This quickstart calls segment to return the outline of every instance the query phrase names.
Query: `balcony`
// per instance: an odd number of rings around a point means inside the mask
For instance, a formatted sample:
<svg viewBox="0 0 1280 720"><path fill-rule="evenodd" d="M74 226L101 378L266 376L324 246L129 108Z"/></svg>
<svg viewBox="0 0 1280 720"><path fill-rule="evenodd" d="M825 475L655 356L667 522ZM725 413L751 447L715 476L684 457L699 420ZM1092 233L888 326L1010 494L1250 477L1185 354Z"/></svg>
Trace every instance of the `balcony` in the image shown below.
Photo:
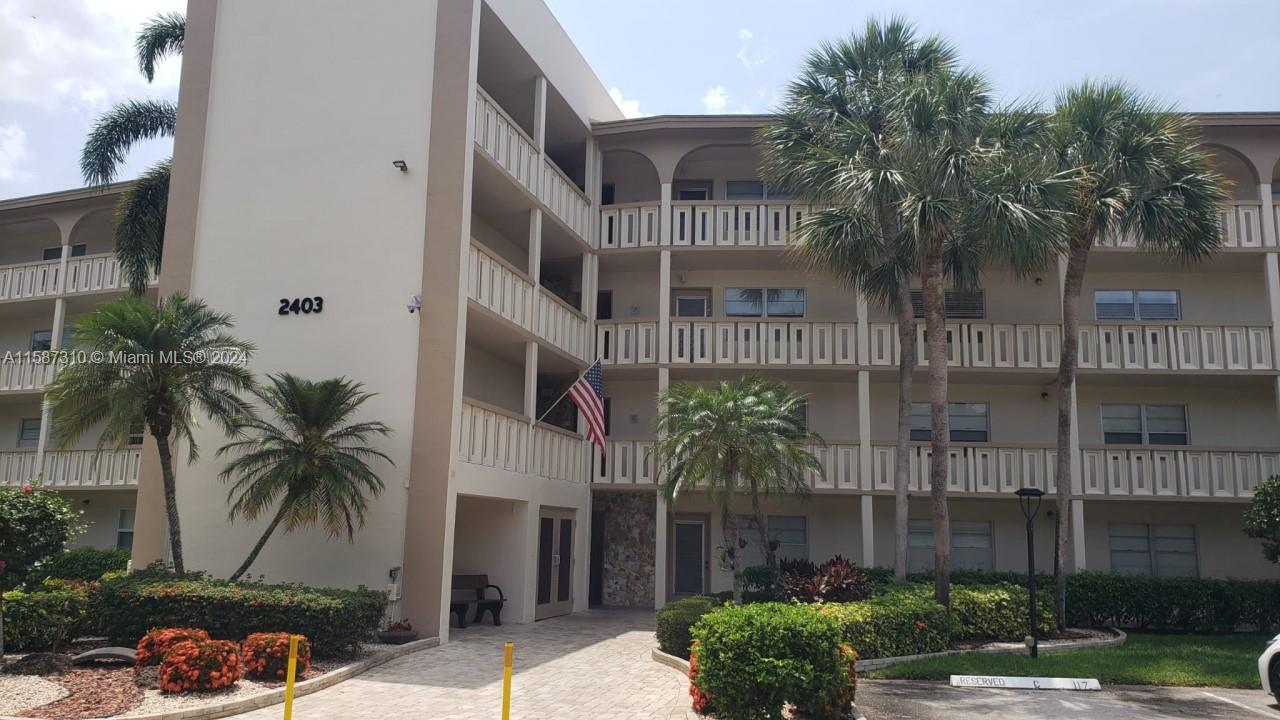
<svg viewBox="0 0 1280 720"><path fill-rule="evenodd" d="M469 252L468 298L475 303L556 348L585 363L590 361L587 344L588 326L586 316L544 288L535 286L530 277L479 243L473 242Z"/></svg>
<svg viewBox="0 0 1280 720"><path fill-rule="evenodd" d="M539 152L535 143L520 127L487 93L477 86L474 128L475 145L516 183L540 203L583 242L587 243L589 237L591 202L572 181L550 160Z"/></svg>
<svg viewBox="0 0 1280 720"><path fill-rule="evenodd" d="M810 209L808 205L782 202L736 201L678 201L672 203L671 225L665 235L660 232L660 206L655 203L637 203L607 207L601 210L600 234L597 245L599 249L621 249L643 247L724 247L783 248L793 242L796 230Z"/></svg>
<svg viewBox="0 0 1280 720"><path fill-rule="evenodd" d="M117 450L89 450L45 451L44 456L44 473L40 476L37 450L12 450L0 451L0 486L16 487L28 482L48 488L67 489L137 488L141 459L141 448L128 448Z"/></svg>
<svg viewBox="0 0 1280 720"><path fill-rule="evenodd" d="M36 299L120 290L128 288L115 257L111 252L67 259L65 278L61 274L61 260L55 260L0 266L0 301Z"/></svg>
<svg viewBox="0 0 1280 720"><path fill-rule="evenodd" d="M457 457L461 462L554 480L585 484L590 451L582 436L547 424L532 425L527 416L471 399L463 399Z"/></svg>
<svg viewBox="0 0 1280 720"><path fill-rule="evenodd" d="M12 352L9 357L0 356L0 393L40 392L61 368L64 363L58 362L37 362L38 358L27 352Z"/></svg>
<svg viewBox="0 0 1280 720"><path fill-rule="evenodd" d="M1276 238L1265 238L1262 229L1262 204L1256 201L1236 201L1225 205L1219 210L1219 223L1221 230L1221 247L1229 249L1258 249L1276 246ZM1095 247L1118 249L1137 249L1138 245L1136 236L1128 234L1114 234L1098 238L1095 242ZM1275 210L1280 220L1280 206Z"/></svg>
<svg viewBox="0 0 1280 720"><path fill-rule="evenodd" d="M1248 448L1102 446L1081 448L1082 487L1074 495L1092 496L1241 499L1251 497L1260 479L1280 473L1280 451ZM1056 451L1055 447L952 443L949 449L947 493L959 496L1008 495L1023 487L1034 487L1049 493L1056 492ZM894 491L895 446L889 445L871 446L871 477L859 476L859 445L833 444L813 449L826 475L810 474L809 483L812 490L887 493ZM651 440L609 440L606 461L594 469L593 483L608 485L655 485L656 473ZM930 446L913 442L909 462L909 492L929 493Z"/></svg>

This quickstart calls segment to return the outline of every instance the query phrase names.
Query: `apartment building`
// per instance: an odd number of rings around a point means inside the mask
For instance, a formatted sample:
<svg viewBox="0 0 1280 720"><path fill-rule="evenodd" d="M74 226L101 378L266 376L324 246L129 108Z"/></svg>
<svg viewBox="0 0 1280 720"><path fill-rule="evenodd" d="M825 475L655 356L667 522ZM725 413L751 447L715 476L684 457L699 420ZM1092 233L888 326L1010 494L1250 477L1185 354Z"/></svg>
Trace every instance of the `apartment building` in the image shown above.
<svg viewBox="0 0 1280 720"><path fill-rule="evenodd" d="M189 6L165 252L157 293L187 292L236 317L235 334L256 344L253 371L353 377L377 394L365 412L395 429L380 445L393 462L377 466L387 486L352 544L316 532L276 533L251 571L275 580L389 588L399 614L427 633L447 637L451 574L486 574L506 591L508 620L525 622L598 605L656 607L678 595L729 589L717 512L696 493L668 507L657 493L652 448L656 393L676 382L710 383L752 372L780 379L808 395L806 424L825 438L810 497L770 503L765 531L784 555L821 560L838 553L865 565L890 565L893 551L892 477L897 364L894 317L825 276L797 270L786 253L808 208L760 181L753 136L765 116L669 116L626 120L545 6L524 0L321 2L301 18L291 3L206 0ZM1271 178L1280 173L1279 114L1203 114L1206 137L1235 188L1222 212L1223 250L1210 261L1185 269L1136 249L1132 238L1105 238L1091 260L1085 296L1073 456L1072 553L1077 568L1221 576L1275 576L1254 542L1241 535L1240 510L1261 478L1280 471L1280 265ZM1025 568L1023 523L1012 493L1023 485L1054 491L1061 270L1051 267L1022 283L993 268L977 293L951 293L948 306L953 438L950 483L956 565L997 569ZM33 264L54 246L59 279L90 257L108 264L107 196L78 192L0 205L0 252ZM216 426L196 433L205 455L177 471L187 564L227 574L243 559L262 527L227 519ZM22 348L33 331L58 332L109 290L58 290L5 301L0 335ZM165 556L164 523L154 449L145 440L120 484L137 488L132 543L135 565ZM594 451L572 406L558 397L597 358L602 360L608 420L607 453ZM928 413L913 418L911 560L922 568L933 554L927 507ZM16 445L35 432L21 423L42 413L34 382L1 392ZM88 542L110 544L112 490L81 488L107 476L90 474L71 491L102 508ZM46 444L44 421L34 449L5 453L46 471L67 466ZM1050 566L1053 517L1041 513L1038 564ZM324 298L319 313L287 312L294 298ZM112 500L124 511L135 497L129 489Z"/></svg>
<svg viewBox="0 0 1280 720"><path fill-rule="evenodd" d="M18 487L25 483L38 483L64 491L82 512L88 528L75 544L129 549L132 544L136 490L140 471L142 450L142 426L123 449L111 446L99 450L92 434L64 447L52 434L52 420L43 400L44 386L61 367L39 353L66 347L71 325L99 303L117 298L128 289L114 256L111 222L115 202L124 185L115 185L104 190L76 190L0 201L0 487Z"/></svg>

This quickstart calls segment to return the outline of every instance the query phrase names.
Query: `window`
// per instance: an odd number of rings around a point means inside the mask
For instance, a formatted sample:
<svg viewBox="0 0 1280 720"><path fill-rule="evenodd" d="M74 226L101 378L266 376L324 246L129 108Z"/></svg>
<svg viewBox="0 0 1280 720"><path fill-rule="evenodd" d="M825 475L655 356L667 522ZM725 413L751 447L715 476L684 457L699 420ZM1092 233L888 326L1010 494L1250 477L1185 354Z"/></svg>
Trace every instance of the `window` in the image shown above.
<svg viewBox="0 0 1280 720"><path fill-rule="evenodd" d="M687 201L703 201L711 199L712 181L708 180L682 180L676 181L673 185L673 195L676 200Z"/></svg>
<svg viewBox="0 0 1280 720"><path fill-rule="evenodd" d="M803 516L768 515L765 519L768 539L777 544L775 553L779 559L808 559L807 517ZM747 544L740 559L740 567L765 564L765 556L760 544L758 527L753 516L740 514L737 518L738 529L741 537Z"/></svg>
<svg viewBox="0 0 1280 720"><path fill-rule="evenodd" d="M944 314L946 318L967 319L985 319L985 296L983 290L964 291L956 290L944 290ZM924 318L923 290L911 290L911 299L914 318Z"/></svg>
<svg viewBox="0 0 1280 720"><path fill-rule="evenodd" d="M62 255L62 246L52 247L44 248L42 252L42 259L47 261L60 259ZM87 247L84 243L71 245L70 257L80 257L86 255Z"/></svg>
<svg viewBox="0 0 1280 720"><path fill-rule="evenodd" d="M983 403L950 402L947 407L951 441L960 442L989 442L989 404ZM930 403L926 402L913 402L911 413L911 440L930 441L932 428Z"/></svg>
<svg viewBox="0 0 1280 720"><path fill-rule="evenodd" d="M121 509L118 514L118 519L116 545L117 549L131 550L132 546L134 530L135 511L132 509Z"/></svg>
<svg viewBox="0 0 1280 720"><path fill-rule="evenodd" d="M127 440L127 444L131 446L137 445L141 445L143 441L145 429L143 421L140 420L131 424ZM606 417L606 428L607 426L607 415Z"/></svg>
<svg viewBox="0 0 1280 720"><path fill-rule="evenodd" d="M1180 298L1177 290L1096 290L1094 294L1095 310L1095 318L1099 320L1130 320L1134 319L1151 320L1180 320Z"/></svg>
<svg viewBox="0 0 1280 720"><path fill-rule="evenodd" d="M763 182L758 180L728 180L726 183L726 200L743 200L764 199L765 195L765 187Z"/></svg>
<svg viewBox="0 0 1280 720"><path fill-rule="evenodd" d="M30 350L34 352L48 351L52 349L51 342L52 334L52 330L37 330L32 332L30 343ZM65 327L62 333L62 341L61 348L65 348L70 346L74 331L71 327Z"/></svg>
<svg viewBox="0 0 1280 720"><path fill-rule="evenodd" d="M33 418L24 418L20 420L19 429L19 434L17 444L18 448L28 448L37 447L39 442L41 423L41 418L37 417Z"/></svg>
<svg viewBox="0 0 1280 720"><path fill-rule="evenodd" d="M612 305L613 295L611 290L603 290L597 292L596 318L603 320L612 319Z"/></svg>
<svg viewBox="0 0 1280 720"><path fill-rule="evenodd" d="M982 521L952 521L951 526L951 560L953 569L993 570L994 556L992 538L992 523ZM931 519L908 520L908 566L912 572L932 569L934 565L934 551L935 547Z"/></svg>
<svg viewBox="0 0 1280 720"><path fill-rule="evenodd" d="M710 313L709 292L691 293L683 292L675 296L675 313L677 317L708 317Z"/></svg>
<svg viewBox="0 0 1280 720"><path fill-rule="evenodd" d="M1189 445L1187 416L1185 406L1178 405L1101 404L1101 417L1104 443L1113 444Z"/></svg>
<svg viewBox="0 0 1280 720"><path fill-rule="evenodd" d="M1111 567L1112 571L1131 574L1165 576L1198 576L1198 554L1196 533L1194 525L1109 524L1109 536Z"/></svg>
<svg viewBox="0 0 1280 720"><path fill-rule="evenodd" d="M615 201L615 184L611 182L607 183L602 183L601 190L601 205L612 205Z"/></svg>
<svg viewBox="0 0 1280 720"><path fill-rule="evenodd" d="M802 399L795 407L795 412L792 420L801 431L807 431L809 427L808 418L808 399Z"/></svg>
<svg viewBox="0 0 1280 720"><path fill-rule="evenodd" d="M803 317L805 313L805 288L731 288L725 290L724 310L726 315L732 317Z"/></svg>

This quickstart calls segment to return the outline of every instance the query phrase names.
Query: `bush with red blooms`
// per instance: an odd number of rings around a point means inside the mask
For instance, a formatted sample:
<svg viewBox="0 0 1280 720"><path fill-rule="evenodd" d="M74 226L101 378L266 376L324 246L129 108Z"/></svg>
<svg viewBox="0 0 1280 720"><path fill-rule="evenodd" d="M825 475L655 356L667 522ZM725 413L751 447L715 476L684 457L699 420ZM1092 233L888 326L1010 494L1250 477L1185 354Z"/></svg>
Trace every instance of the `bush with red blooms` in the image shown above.
<svg viewBox="0 0 1280 720"><path fill-rule="evenodd" d="M176 643L165 654L160 666L159 685L162 693L172 693L219 690L231 686L242 677L243 671L237 646L234 642L219 640L196 640Z"/></svg>
<svg viewBox="0 0 1280 720"><path fill-rule="evenodd" d="M698 687L696 683L698 672L698 663L696 655L697 641L694 641L690 650L689 667L689 677L690 683L689 692L692 698L692 709L699 714L710 714L712 710L709 696Z"/></svg>
<svg viewBox="0 0 1280 720"><path fill-rule="evenodd" d="M851 602L865 599L870 596L873 586L870 578L842 556L837 555L818 566L807 560L793 560L780 563L779 593L783 599L809 603L832 602Z"/></svg>
<svg viewBox="0 0 1280 720"><path fill-rule="evenodd" d="M241 657L245 674L254 679L271 681L284 680L287 674L289 652L290 634L281 632L272 633L255 633L248 636L241 645ZM311 657L310 644L304 636L298 636L297 674L302 677L310 667Z"/></svg>
<svg viewBox="0 0 1280 720"><path fill-rule="evenodd" d="M189 641L208 641L210 637L206 630L195 628L152 628L139 640L136 650L136 666L141 667L160 664L165 655L173 645L180 642Z"/></svg>

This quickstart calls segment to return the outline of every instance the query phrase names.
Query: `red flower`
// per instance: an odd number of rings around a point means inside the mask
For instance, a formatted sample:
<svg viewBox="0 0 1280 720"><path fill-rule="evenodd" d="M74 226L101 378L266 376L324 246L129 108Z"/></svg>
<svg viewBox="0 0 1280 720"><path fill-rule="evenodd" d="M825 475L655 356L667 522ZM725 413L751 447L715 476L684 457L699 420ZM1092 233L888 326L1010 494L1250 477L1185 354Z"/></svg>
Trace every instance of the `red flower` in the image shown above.
<svg viewBox="0 0 1280 720"><path fill-rule="evenodd" d="M29 483L24 483L21 487L21 491L25 494L30 495L33 491L33 486Z"/></svg>

